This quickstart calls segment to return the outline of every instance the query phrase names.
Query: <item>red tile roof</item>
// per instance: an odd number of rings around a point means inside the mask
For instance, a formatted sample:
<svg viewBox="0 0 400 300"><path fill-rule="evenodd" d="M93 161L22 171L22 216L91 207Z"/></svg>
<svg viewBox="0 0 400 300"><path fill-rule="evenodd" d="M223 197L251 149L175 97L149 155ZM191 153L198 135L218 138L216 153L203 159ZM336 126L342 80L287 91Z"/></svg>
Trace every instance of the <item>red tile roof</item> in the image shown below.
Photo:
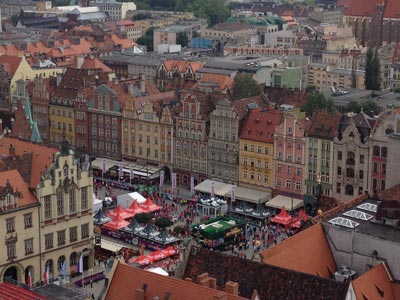
<svg viewBox="0 0 400 300"><path fill-rule="evenodd" d="M315 137L323 139L333 140L333 138L337 136L339 131L339 126L342 119L342 114L337 113L335 114L328 113L326 110L322 110L316 112L313 116L309 126L307 130L307 135L311 137Z"/></svg>
<svg viewBox="0 0 400 300"><path fill-rule="evenodd" d="M399 294L395 297L393 288L392 279L389 273L385 264L381 263L368 271L356 279L352 282L357 299L386 300L394 300L399 298Z"/></svg>
<svg viewBox="0 0 400 300"><path fill-rule="evenodd" d="M194 73L195 72L201 68L203 67L204 63L202 62L191 61L179 60L167 60L162 63L165 65L167 71L174 71L176 67L181 73L186 72L186 71L190 66Z"/></svg>
<svg viewBox="0 0 400 300"><path fill-rule="evenodd" d="M267 107L267 103L265 102L261 96L255 96L253 97L245 98L238 100L233 101L233 105L237 114L238 114L240 120L242 120L247 114L250 109L249 106L255 106L255 108L263 108Z"/></svg>
<svg viewBox="0 0 400 300"><path fill-rule="evenodd" d="M230 76L220 74L216 74L206 73L201 78L193 87L193 88L197 88L203 84L210 84L208 83L214 84L218 86L218 90L221 91L226 90L233 91L234 81Z"/></svg>
<svg viewBox="0 0 400 300"><path fill-rule="evenodd" d="M241 139L264 142L269 143L273 143L273 135L275 131L275 127L280 124L283 114L282 112L275 110L268 110L258 109L256 110L251 110L248 115L243 125L240 136Z"/></svg>
<svg viewBox="0 0 400 300"><path fill-rule="evenodd" d="M222 294L221 291L206 287L201 286L197 284L172 277L167 277L120 263L118 263L107 292L104 299L111 300L118 300L125 299L134 300L139 299L136 295L138 289L143 289L144 284L148 285L145 292L146 299L153 299L157 296L161 299L167 299L163 297L168 293L169 295L169 299L178 300L211 300L220 299L215 296ZM243 298L231 294L227 294L227 300L238 300Z"/></svg>
<svg viewBox="0 0 400 300"><path fill-rule="evenodd" d="M32 204L37 203L38 201L29 188L28 184L24 180L18 170L14 169L8 171L0 172L0 189L6 187L7 181L13 187L13 191L16 192L16 191L20 192L22 196L18 198L18 202L17 207L21 207Z"/></svg>
<svg viewBox="0 0 400 300"><path fill-rule="evenodd" d="M30 166L25 164L21 165L18 165L18 169L21 175L28 172L27 179L25 180L29 185L30 188L36 188L36 185L39 183L41 176L47 167L50 166L53 161L53 155L59 151L59 149L45 146L43 145L8 137L3 137L0 141L0 156L4 157L9 155L9 149L11 145L15 148L15 154L23 159L28 154L32 155L31 156Z"/></svg>
<svg viewBox="0 0 400 300"><path fill-rule="evenodd" d="M0 299L9 300L47 300L47 298L32 291L30 291L9 283L4 282L0 284Z"/></svg>
<svg viewBox="0 0 400 300"><path fill-rule="evenodd" d="M359 16L372 17L372 16L376 11L376 7L378 4L382 5L384 4L384 0L351 0L345 12L346 15L353 16Z"/></svg>
<svg viewBox="0 0 400 300"><path fill-rule="evenodd" d="M12 56L6 55L1 55L0 58L0 64L2 64L4 68L11 77L13 77L22 59L21 57Z"/></svg>
<svg viewBox="0 0 400 300"><path fill-rule="evenodd" d="M384 14L384 18L387 18L400 19L400 1L398 0L386 0L386 4Z"/></svg>
<svg viewBox="0 0 400 300"><path fill-rule="evenodd" d="M336 272L336 265L322 226L320 222L308 228L272 247L262 252L263 262L269 264L284 268L317 276L327 278L331 278L333 273Z"/></svg>
<svg viewBox="0 0 400 300"><path fill-rule="evenodd" d="M107 72L111 73L112 71L112 69L107 66L100 61L96 58L85 58L85 59L82 65L81 64L81 69L91 69L89 70L99 69L105 72Z"/></svg>

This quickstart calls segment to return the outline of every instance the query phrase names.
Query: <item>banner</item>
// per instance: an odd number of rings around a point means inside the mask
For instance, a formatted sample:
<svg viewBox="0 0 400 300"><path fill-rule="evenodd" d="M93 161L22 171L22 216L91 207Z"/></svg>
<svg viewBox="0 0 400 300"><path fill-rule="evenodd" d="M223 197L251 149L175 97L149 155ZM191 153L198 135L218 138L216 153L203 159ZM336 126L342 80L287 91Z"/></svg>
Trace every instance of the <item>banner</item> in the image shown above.
<svg viewBox="0 0 400 300"><path fill-rule="evenodd" d="M177 187L177 175L176 173L172 173L172 189L176 189Z"/></svg>
<svg viewBox="0 0 400 300"><path fill-rule="evenodd" d="M120 180L122 176L123 178L123 166L121 162L119 164L119 178Z"/></svg>
<svg viewBox="0 0 400 300"><path fill-rule="evenodd" d="M106 173L106 164L104 159L103 158L102 165L102 172L103 174Z"/></svg>
<svg viewBox="0 0 400 300"><path fill-rule="evenodd" d="M211 198L213 198L215 193L215 185L214 181L212 181L211 194Z"/></svg>
<svg viewBox="0 0 400 300"><path fill-rule="evenodd" d="M160 187L163 187L164 179L164 171L160 171Z"/></svg>
<svg viewBox="0 0 400 300"><path fill-rule="evenodd" d="M85 161L84 165L86 170L88 170L90 165L90 159L89 155L85 155Z"/></svg>
<svg viewBox="0 0 400 300"><path fill-rule="evenodd" d="M234 203L235 201L236 189L237 189L236 185L232 185L231 192L231 203Z"/></svg>
<svg viewBox="0 0 400 300"><path fill-rule="evenodd" d="M194 178L195 177L191 176L190 189L191 187L191 195L193 196L195 194L194 185Z"/></svg>
<svg viewBox="0 0 400 300"><path fill-rule="evenodd" d="M129 165L130 173L130 180L131 182L134 178L134 172L133 167L130 163Z"/></svg>

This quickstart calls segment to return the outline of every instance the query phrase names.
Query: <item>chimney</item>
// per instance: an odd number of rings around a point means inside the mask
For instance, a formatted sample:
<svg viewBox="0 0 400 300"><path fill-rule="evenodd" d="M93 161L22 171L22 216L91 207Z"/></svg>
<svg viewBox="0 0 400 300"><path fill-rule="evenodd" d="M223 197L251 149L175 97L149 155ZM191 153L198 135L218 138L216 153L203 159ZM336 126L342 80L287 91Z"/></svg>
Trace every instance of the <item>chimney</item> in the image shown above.
<svg viewBox="0 0 400 300"><path fill-rule="evenodd" d="M217 281L216 278L214 278L210 277L209 280L209 288L216 289L217 285L217 283L216 285Z"/></svg>
<svg viewBox="0 0 400 300"><path fill-rule="evenodd" d="M208 273L203 273L199 275L198 275L196 279L196 282L199 283L205 279L208 278Z"/></svg>
<svg viewBox="0 0 400 300"><path fill-rule="evenodd" d="M136 295L135 299L138 300L145 300L145 290L141 288L137 288L136 291Z"/></svg>
<svg viewBox="0 0 400 300"><path fill-rule="evenodd" d="M225 288L225 292L233 295L238 295L238 283L230 281L228 281L227 283L226 281Z"/></svg>
<svg viewBox="0 0 400 300"><path fill-rule="evenodd" d="M15 157L16 153L15 152L15 147L11 144L10 143L9 152L9 156L11 157Z"/></svg>
<svg viewBox="0 0 400 300"><path fill-rule="evenodd" d="M140 89L141 93L145 93L146 89L145 88L145 76L143 73L141 76L140 85Z"/></svg>
<svg viewBox="0 0 400 300"><path fill-rule="evenodd" d="M78 37L74 37L72 40L72 44L75 45L79 45L80 43L80 38Z"/></svg>
<svg viewBox="0 0 400 300"><path fill-rule="evenodd" d="M227 293L221 291L214 295L213 300L227 300Z"/></svg>
<svg viewBox="0 0 400 300"><path fill-rule="evenodd" d="M210 288L208 287L210 287L210 278L208 277L203 279L199 282L200 287L201 286Z"/></svg>

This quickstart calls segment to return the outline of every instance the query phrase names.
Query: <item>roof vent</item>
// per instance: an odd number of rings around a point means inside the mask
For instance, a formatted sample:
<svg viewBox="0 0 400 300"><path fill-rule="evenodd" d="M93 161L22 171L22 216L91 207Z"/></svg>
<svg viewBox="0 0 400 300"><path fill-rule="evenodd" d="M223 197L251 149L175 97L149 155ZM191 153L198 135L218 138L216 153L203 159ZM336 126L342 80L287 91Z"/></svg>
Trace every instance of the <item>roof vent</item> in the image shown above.
<svg viewBox="0 0 400 300"><path fill-rule="evenodd" d="M354 279L357 273L349 267L347 266L342 266L338 268L338 269L334 274L334 276L335 280L339 282L343 282L348 279Z"/></svg>
<svg viewBox="0 0 400 300"><path fill-rule="evenodd" d="M255 120L255 124L256 122L257 124L260 123L260 119L258 118L256 118Z"/></svg>

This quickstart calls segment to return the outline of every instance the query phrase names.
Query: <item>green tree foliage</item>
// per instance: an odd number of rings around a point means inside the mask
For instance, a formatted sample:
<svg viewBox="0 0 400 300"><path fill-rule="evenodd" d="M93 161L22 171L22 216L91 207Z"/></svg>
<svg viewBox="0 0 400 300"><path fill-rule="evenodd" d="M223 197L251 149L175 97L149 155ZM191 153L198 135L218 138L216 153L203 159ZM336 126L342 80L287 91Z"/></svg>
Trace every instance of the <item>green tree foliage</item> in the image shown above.
<svg viewBox="0 0 400 300"><path fill-rule="evenodd" d="M359 113L362 111L368 115L371 116L379 114L380 110L376 102L369 100L362 103L352 100L346 106L346 112L350 112Z"/></svg>
<svg viewBox="0 0 400 300"><path fill-rule="evenodd" d="M184 226L178 225L180 226L175 226L173 229L174 233L179 235L180 234L184 234L185 230Z"/></svg>
<svg viewBox="0 0 400 300"><path fill-rule="evenodd" d="M70 5L70 0L52 0L52 5L55 6L65 6Z"/></svg>
<svg viewBox="0 0 400 300"><path fill-rule="evenodd" d="M367 50L366 59L366 63L365 84L365 88L369 90L380 90L380 85L381 81L380 74L380 67L379 54L378 49L374 48L370 48Z"/></svg>
<svg viewBox="0 0 400 300"><path fill-rule="evenodd" d="M151 218L150 214L146 213L138 213L140 214L136 214L134 217L138 223L144 224L148 224L150 222Z"/></svg>
<svg viewBox="0 0 400 300"><path fill-rule="evenodd" d="M398 86L394 88L393 92L398 93L400 93L400 86Z"/></svg>
<svg viewBox="0 0 400 300"><path fill-rule="evenodd" d="M201 37L200 33L198 33L195 29L192 33L192 38L196 38Z"/></svg>
<svg viewBox="0 0 400 300"><path fill-rule="evenodd" d="M327 99L324 95L320 93L315 93L317 94L312 94L308 95L306 101L301 108L302 111L306 113L307 116L312 116L313 113L317 110L323 109L327 109L328 112L333 113L335 110L334 103L332 99Z"/></svg>
<svg viewBox="0 0 400 300"><path fill-rule="evenodd" d="M172 224L173 226L173 223L169 218L165 217L161 217L156 219L155 224L158 228L163 229L171 226Z"/></svg>
<svg viewBox="0 0 400 300"><path fill-rule="evenodd" d="M236 100L240 99L259 95L261 91L260 85L258 83L250 74L239 74L235 77L234 81L233 98Z"/></svg>
<svg viewBox="0 0 400 300"><path fill-rule="evenodd" d="M137 39L136 41L139 45L146 46L148 52L149 50L149 52L153 51L153 41L154 29L155 28L151 27L146 31L145 35Z"/></svg>
<svg viewBox="0 0 400 300"><path fill-rule="evenodd" d="M138 13L140 14L133 15L132 18L133 21L137 21L142 20L149 19L151 18L151 14L149 13Z"/></svg>
<svg viewBox="0 0 400 300"><path fill-rule="evenodd" d="M181 45L182 48L187 47L187 46L189 42L188 36L187 36L186 32L178 32L176 38L176 43L180 45Z"/></svg>

